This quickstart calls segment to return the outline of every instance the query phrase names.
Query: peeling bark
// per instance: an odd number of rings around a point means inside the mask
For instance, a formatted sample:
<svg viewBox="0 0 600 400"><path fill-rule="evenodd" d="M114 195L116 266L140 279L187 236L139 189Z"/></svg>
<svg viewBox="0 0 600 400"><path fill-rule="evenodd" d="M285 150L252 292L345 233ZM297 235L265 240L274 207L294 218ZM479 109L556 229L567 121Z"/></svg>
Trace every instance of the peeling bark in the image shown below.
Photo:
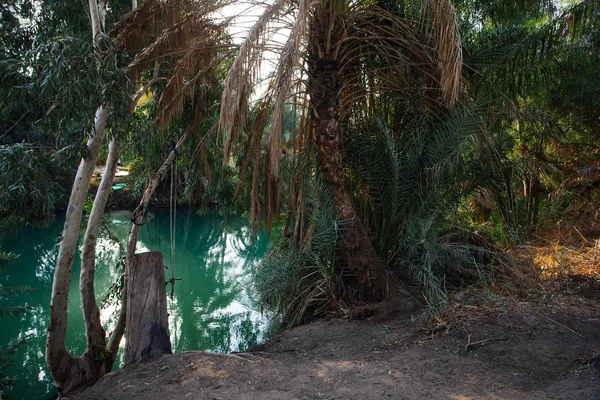
<svg viewBox="0 0 600 400"><path fill-rule="evenodd" d="M102 179L94 200L93 206L89 217L83 243L80 279L80 295L86 331L87 348L96 351L104 351L106 343L106 335L100 319L100 312L95 299L94 280L96 264L96 247L99 229L107 201L112 188L113 181L117 168L121 145L120 140L114 139L110 142L107 162ZM100 361L98 367L100 376L111 370L114 357L110 357L107 363Z"/></svg>
<svg viewBox="0 0 600 400"><path fill-rule="evenodd" d="M95 120L95 132L93 136L88 142L88 159L82 159L77 172L68 204L62 238L59 249L53 283L50 307L51 312L46 347L46 362L52 377L64 393L80 385L76 377L86 374L89 368L81 365L84 360L80 361L70 356L65 347L68 299L73 260L77 249L77 243L84 204L93 172L104 136L108 115L108 110L102 106L97 109ZM73 373L78 369L78 364L82 369L82 373Z"/></svg>

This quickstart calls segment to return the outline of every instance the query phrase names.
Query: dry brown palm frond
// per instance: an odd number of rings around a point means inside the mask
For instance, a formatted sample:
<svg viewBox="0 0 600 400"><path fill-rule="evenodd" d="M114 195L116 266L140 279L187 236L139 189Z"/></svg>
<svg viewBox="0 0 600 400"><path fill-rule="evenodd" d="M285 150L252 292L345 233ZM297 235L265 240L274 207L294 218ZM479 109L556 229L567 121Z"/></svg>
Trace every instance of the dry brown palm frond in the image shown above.
<svg viewBox="0 0 600 400"><path fill-rule="evenodd" d="M289 185L289 197L288 208L289 211L283 237L287 236L291 225L293 243L298 244L304 243L306 231L305 227L306 221L306 186L308 179L305 179L313 173L305 167L300 166L294 169L294 175ZM308 107L302 107L298 126L297 137L295 141L294 139L292 153L294 154L296 163L300 163L304 159L309 158L308 154L310 145L314 140L314 129L309 117ZM307 105L307 93L298 96L300 104Z"/></svg>
<svg viewBox="0 0 600 400"><path fill-rule="evenodd" d="M349 27L349 32L339 51L341 75L343 79L340 103L340 107L345 116L354 115L359 110L373 109L374 92L381 93L389 92L397 94L410 95L423 87L415 87L414 77L419 76L421 81L425 80L437 82L435 51L429 46L424 38L419 24L413 21L401 18L397 14L373 7L349 16L345 24Z"/></svg>
<svg viewBox="0 0 600 400"><path fill-rule="evenodd" d="M246 124L248 114L249 101L254 85L260 78L259 73L260 65L270 31L270 25L279 17L285 14L288 10L290 5L288 0L276 0L271 6L267 7L262 15L249 31L247 39L243 42L223 84L223 93L221 101L221 108L219 126L224 135L224 147L225 157L223 166L228 164L233 144L237 139L240 131Z"/></svg>
<svg viewBox="0 0 600 400"><path fill-rule="evenodd" d="M196 134L198 143L197 148L198 153L203 166L204 166L204 171L207 181L210 183L212 179L211 175L210 166L206 149L204 142L205 137L201 137L199 129L195 129Z"/></svg>
<svg viewBox="0 0 600 400"><path fill-rule="evenodd" d="M203 46L203 51L207 52L211 50L216 51L223 49L225 45L224 37L225 33L225 26L221 24L216 24L205 16L194 13L182 16L179 22L163 30L151 43L144 47L142 51L137 54L128 69L133 79L138 80L143 73L153 64L155 60L171 56L184 56L189 53L190 47L198 48Z"/></svg>
<svg viewBox="0 0 600 400"><path fill-rule="evenodd" d="M263 185L263 195L265 219L265 226L268 232L270 233L274 216L279 216L280 208L280 193L279 182L276 178L274 171L271 170L271 165L269 161L273 158L268 149L265 158L265 169Z"/></svg>
<svg viewBox="0 0 600 400"><path fill-rule="evenodd" d="M293 84L294 71L300 62L303 45L308 38L308 20L310 13L310 0L299 0L298 11L296 17L296 22L293 27L287 42L280 57L275 77L274 88L274 92L275 100L269 133L268 146L270 169L275 177L278 176L279 168L279 161L281 157L281 138L283 123L284 104L288 96Z"/></svg>
<svg viewBox="0 0 600 400"><path fill-rule="evenodd" d="M272 109L269 102L259 103L254 122L251 127L248 143L240 172L240 177L238 186L235 196L236 197L242 189L244 185L249 164L252 163L254 168L253 172L251 190L251 205L250 216L251 236L254 237L255 233L260 230L261 222L261 209L259 196L260 180L260 158L262 137L269 119Z"/></svg>
<svg viewBox="0 0 600 400"><path fill-rule="evenodd" d="M154 0L146 0L137 8L118 21L110 35L122 49L130 51L140 51L157 40L165 31L181 24L185 20L202 16L206 19L210 17L215 21L214 14L227 5L226 1L207 2L188 0L170 0L166 1ZM228 21L222 21L222 25Z"/></svg>
<svg viewBox="0 0 600 400"><path fill-rule="evenodd" d="M456 12L450 0L429 0L429 4L425 3L431 9L432 19L432 33L435 38L441 66L441 77L440 81L445 101L452 106L458 100L461 90L462 62L462 51L461 40Z"/></svg>
<svg viewBox="0 0 600 400"><path fill-rule="evenodd" d="M129 74L136 81L141 80L153 65L161 64L161 77L154 77L152 82L167 81L166 85L157 104L158 111L157 122L159 126L167 126L173 118L181 113L184 101L193 97L197 87L202 84L209 85L216 83L215 69L228 56L232 46L228 40L227 25L228 20L217 22L216 12L228 3L224 1L208 2L189 0L169 0L165 1L147 0L137 9L118 22L112 34L120 47L128 51L136 52L136 56L128 67Z"/></svg>
<svg viewBox="0 0 600 400"><path fill-rule="evenodd" d="M347 115L355 113L359 109L367 109L374 100L373 93L391 93L409 96L419 93L435 108L454 102L460 88L460 54L450 69L440 68L439 42L431 40L432 34L428 33L433 23L426 19L406 19L395 13L375 7L370 7L348 17L346 24L350 31L340 49L341 69L343 80L341 108ZM449 92L448 79L445 75L449 70L458 75L458 79L452 82L455 93ZM445 31L452 32L452 26ZM371 95L371 101L366 100Z"/></svg>
<svg viewBox="0 0 600 400"><path fill-rule="evenodd" d="M215 69L229 54L221 55L214 52L214 49L206 49L201 42L183 57L177 61L174 68L171 76L157 104L158 112L157 123L159 127L164 127L172 120L174 116L179 115L183 109L184 100L193 98L195 88L200 84L209 84L216 80L211 76Z"/></svg>
<svg viewBox="0 0 600 400"><path fill-rule="evenodd" d="M203 136L201 126L201 117L206 117L208 108L204 105L200 106L203 102L197 102L197 106L200 110L197 111L196 117L193 122L189 125L187 129L195 134L197 145L190 159L194 160L197 155L204 169L204 174L209 184L212 180L211 165L209 161L207 149L205 143L215 133L214 129L210 129Z"/></svg>
<svg viewBox="0 0 600 400"><path fill-rule="evenodd" d="M259 196L260 174L260 145L255 147L254 154L254 168L252 180L251 202L250 215L251 238L254 239L256 232L260 230L261 218L261 209Z"/></svg>
<svg viewBox="0 0 600 400"><path fill-rule="evenodd" d="M257 147L259 152L260 150L262 137L272 112L270 102L266 101L264 102L260 102L255 108L254 114L255 114L254 122L251 124L248 137L248 143L245 149L242 165L240 169L240 176L238 186L234 197L237 197L243 188L248 169L251 159L256 159L255 154Z"/></svg>

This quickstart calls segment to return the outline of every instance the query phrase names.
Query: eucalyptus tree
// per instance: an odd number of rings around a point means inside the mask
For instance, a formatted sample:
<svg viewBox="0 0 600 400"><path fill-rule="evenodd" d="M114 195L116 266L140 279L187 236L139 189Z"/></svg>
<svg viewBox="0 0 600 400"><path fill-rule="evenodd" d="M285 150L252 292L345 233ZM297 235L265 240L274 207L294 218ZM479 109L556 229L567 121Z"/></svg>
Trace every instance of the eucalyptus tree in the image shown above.
<svg viewBox="0 0 600 400"><path fill-rule="evenodd" d="M119 154L120 138L140 97L161 82L164 86L159 104L164 126L180 111L183 103L220 60L224 30L223 24L214 21L214 14L222 5L218 3L203 3L182 0L165 2L147 1L118 22L109 37L106 30L107 1L89 0L89 15L93 39L99 54L129 52L134 56L133 61L122 69L126 74L123 82L105 82L102 88L104 100L98 105L85 157L81 160L70 197L55 271L50 308L50 323L46 348L46 361L53 378L63 393L94 382L111 370L124 330L124 307L115 329L107 342L94 292L95 248L99 225L110 189ZM111 123L113 139L110 144L107 165L90 215L84 240L80 281L80 290L86 330L87 348L81 357L71 356L66 349L65 338L67 322L68 291L84 203L109 120L111 109L115 120ZM130 80L142 87L136 95L128 91L127 87L119 89L119 84ZM100 63L101 70L107 66ZM118 104L114 99L122 99Z"/></svg>
<svg viewBox="0 0 600 400"><path fill-rule="evenodd" d="M372 2L338 0L300 1L276 0L269 6L251 29L236 58L225 81L221 106L220 125L225 137L226 162L247 121L249 98L260 77L259 64L274 51L280 53L274 74L252 124L247 129L249 136L246 158L253 162L251 220L255 225L262 217L259 201L260 148L262 134L268 131L263 187L264 217L268 228L279 211L282 147L281 131L285 103L293 98L303 111L294 140L294 153L316 158L319 172L334 194L336 214L343 224L337 244L338 258L358 280L364 299L380 299L386 296L392 285L387 266L376 253L365 227L356 212L346 185L341 143L344 139L341 123L353 121L383 93L420 94L430 99L431 108L456 103L461 91L461 46L455 11L451 3L445 0L406 2L402 6L385 8ZM289 211L295 214L295 233L307 229L301 209L304 200L300 194ZM288 40L278 48L276 40L270 40L283 25L289 29ZM314 143L316 155L309 155ZM415 75L421 78L411 80Z"/></svg>
<svg viewBox="0 0 600 400"><path fill-rule="evenodd" d="M52 295L50 305L50 324L48 330L46 349L46 362L53 378L63 393L67 392L89 382L95 382L106 373L105 334L99 319L99 310L95 303L93 273L82 271L82 276L87 280L80 282L84 299L84 309L89 312L84 314L86 326L87 349L81 357L72 357L66 349L66 341L68 296L73 260L76 250L84 204L92 176L104 137L109 115L109 104L99 104L95 116L91 137L87 143L88 155L81 160L72 189L65 219L65 223L59 249L52 289ZM88 6L93 41L98 45L104 33L107 1L98 2L90 0ZM93 311L90 315L90 307Z"/></svg>
<svg viewBox="0 0 600 400"><path fill-rule="evenodd" d="M0 82L0 194L0 231L5 233L26 225L42 227L53 221L55 207L62 202L67 194L63 186L66 181L71 180L72 169L66 159L71 161L69 151L57 152L66 146L65 141L50 128L41 123L45 118L47 112L57 111L55 106L52 110L38 90L31 89L38 74L47 60L49 46L41 44L41 38L45 38L43 29L37 23L38 18L31 0L11 0L0 4L0 74L3 78Z"/></svg>

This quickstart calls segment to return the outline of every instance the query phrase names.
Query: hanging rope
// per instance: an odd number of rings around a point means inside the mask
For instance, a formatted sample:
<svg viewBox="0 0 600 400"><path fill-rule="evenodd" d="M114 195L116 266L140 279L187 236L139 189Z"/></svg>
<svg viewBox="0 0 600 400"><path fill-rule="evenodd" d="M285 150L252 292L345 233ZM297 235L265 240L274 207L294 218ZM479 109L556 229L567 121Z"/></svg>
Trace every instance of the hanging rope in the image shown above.
<svg viewBox="0 0 600 400"><path fill-rule="evenodd" d="M183 278L175 278L175 260L176 216L176 198L175 200L176 192L175 181L177 177L177 158L175 157L172 162L171 167L171 177L170 200L169 214L170 224L170 235L171 257L171 279L167 280L167 284L171 283L171 291L170 295L172 301L173 300L174 294L174 287L175 281L181 280Z"/></svg>

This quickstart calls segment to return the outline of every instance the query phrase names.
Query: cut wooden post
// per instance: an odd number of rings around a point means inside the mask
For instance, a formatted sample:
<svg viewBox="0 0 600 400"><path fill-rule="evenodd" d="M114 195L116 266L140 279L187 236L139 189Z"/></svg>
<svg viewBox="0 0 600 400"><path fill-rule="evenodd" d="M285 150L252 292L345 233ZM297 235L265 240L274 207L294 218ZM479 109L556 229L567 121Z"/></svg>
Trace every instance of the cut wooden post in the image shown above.
<svg viewBox="0 0 600 400"><path fill-rule="evenodd" d="M144 253L136 254L131 257L131 262L127 264L127 306L126 329L125 364L145 360L153 357L172 353L168 327L168 317L166 303L166 295L163 256L161 252L155 251Z"/></svg>

